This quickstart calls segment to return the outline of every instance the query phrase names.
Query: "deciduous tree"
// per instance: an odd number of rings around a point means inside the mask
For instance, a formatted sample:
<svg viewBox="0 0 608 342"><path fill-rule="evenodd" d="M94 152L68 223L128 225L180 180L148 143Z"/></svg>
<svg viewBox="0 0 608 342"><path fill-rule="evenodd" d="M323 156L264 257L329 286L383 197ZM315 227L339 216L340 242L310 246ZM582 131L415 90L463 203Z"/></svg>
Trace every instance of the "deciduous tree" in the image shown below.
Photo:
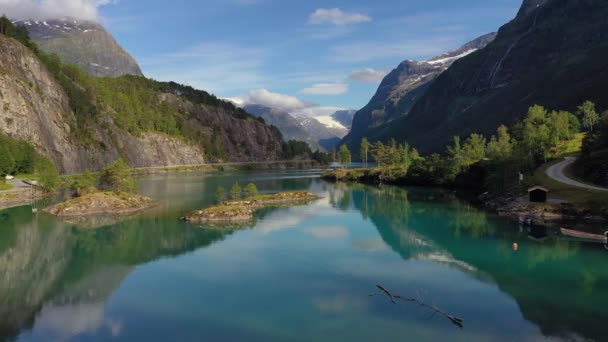
<svg viewBox="0 0 608 342"><path fill-rule="evenodd" d="M340 164L344 167L346 167L351 163L352 159L351 154L349 150L346 145L342 145L340 148L339 153L339 160Z"/></svg>
<svg viewBox="0 0 608 342"><path fill-rule="evenodd" d="M241 198L242 190L242 189L238 183L237 181L236 183L234 183L231 189L231 198L234 200L238 200Z"/></svg>
<svg viewBox="0 0 608 342"><path fill-rule="evenodd" d="M578 107L578 113L582 118L583 127L588 128L592 133L594 127L599 120L599 115L596 110L594 102L587 101Z"/></svg>
<svg viewBox="0 0 608 342"><path fill-rule="evenodd" d="M257 195L258 191L258 190L255 184L254 183L250 183L245 187L244 191L247 197L253 197Z"/></svg>
<svg viewBox="0 0 608 342"><path fill-rule="evenodd" d="M367 138L365 137L361 139L360 152L360 156L365 165L366 169L368 165L368 158L370 146L370 144Z"/></svg>

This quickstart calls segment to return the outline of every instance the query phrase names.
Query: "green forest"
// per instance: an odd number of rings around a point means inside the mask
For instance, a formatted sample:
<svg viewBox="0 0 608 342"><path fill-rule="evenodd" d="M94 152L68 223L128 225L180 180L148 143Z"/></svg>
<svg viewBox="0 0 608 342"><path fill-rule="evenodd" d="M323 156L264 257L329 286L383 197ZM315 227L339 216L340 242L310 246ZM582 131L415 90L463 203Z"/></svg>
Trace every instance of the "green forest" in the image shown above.
<svg viewBox="0 0 608 342"><path fill-rule="evenodd" d="M33 174L35 161L37 157L37 154L33 146L26 141L13 139L4 134L0 133L0 176L19 174Z"/></svg>
<svg viewBox="0 0 608 342"><path fill-rule="evenodd" d="M339 179L378 181L390 183L447 186L465 186L497 192L511 191L517 184L518 174L533 175L536 169L550 159L578 152L574 142L580 141L585 134L579 166L580 173L586 178L600 184L608 169L608 113L599 115L593 103L587 101L580 105L575 113L559 110L549 110L539 105L530 107L525 117L510 128L503 125L488 139L480 134L474 133L463 140L459 136L454 137L452 145L447 146L444 153L421 156L415 148L410 147L407 143L399 144L393 139L387 145L380 141L371 144L366 138L362 139L360 149L360 159L367 164L368 158L377 161L378 167L371 169L339 170L332 176ZM342 146L340 154L347 154L343 150L346 146Z"/></svg>

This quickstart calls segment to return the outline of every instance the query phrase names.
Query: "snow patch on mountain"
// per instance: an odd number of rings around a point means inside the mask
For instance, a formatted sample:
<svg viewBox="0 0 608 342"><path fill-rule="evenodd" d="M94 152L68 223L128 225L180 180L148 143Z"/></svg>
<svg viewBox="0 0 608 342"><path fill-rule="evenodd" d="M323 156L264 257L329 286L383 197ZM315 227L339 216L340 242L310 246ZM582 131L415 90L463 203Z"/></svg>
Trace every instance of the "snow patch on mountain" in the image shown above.
<svg viewBox="0 0 608 342"><path fill-rule="evenodd" d="M464 52L458 55L442 58L429 60L425 61L426 63L434 65L437 64L442 64L451 63L472 53L478 50L476 47L475 49L471 49ZM439 56L442 57L444 56Z"/></svg>

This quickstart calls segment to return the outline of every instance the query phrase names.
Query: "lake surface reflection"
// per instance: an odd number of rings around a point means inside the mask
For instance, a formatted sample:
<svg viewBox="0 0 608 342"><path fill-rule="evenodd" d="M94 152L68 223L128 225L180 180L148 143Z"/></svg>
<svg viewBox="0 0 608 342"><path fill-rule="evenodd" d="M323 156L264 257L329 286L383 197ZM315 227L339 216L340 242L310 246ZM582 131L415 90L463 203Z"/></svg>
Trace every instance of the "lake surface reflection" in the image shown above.
<svg viewBox="0 0 608 342"><path fill-rule="evenodd" d="M143 340L352 341L387 340L468 341L607 340L604 325L608 317L608 271L604 247L559 239L551 229L540 237L519 228L517 223L480 211L446 191L415 188L379 187L325 183L315 171L286 171L260 173L193 173L153 175L140 180L140 193L162 200L162 206L124 221L97 222L102 228L84 229L81 223L69 224L41 213L33 214L28 206L0 211L0 340ZM216 230L179 221L179 217L191 210L211 206L216 187L229 188L236 181L243 185L253 180L261 191L307 190L325 197L307 206L270 209L259 212L254 223L237 230ZM378 283L400 295L413 297L464 319L463 330L451 324L449 320L411 303L391 304L386 296L370 296ZM517 252L511 248L513 242L520 244Z"/></svg>

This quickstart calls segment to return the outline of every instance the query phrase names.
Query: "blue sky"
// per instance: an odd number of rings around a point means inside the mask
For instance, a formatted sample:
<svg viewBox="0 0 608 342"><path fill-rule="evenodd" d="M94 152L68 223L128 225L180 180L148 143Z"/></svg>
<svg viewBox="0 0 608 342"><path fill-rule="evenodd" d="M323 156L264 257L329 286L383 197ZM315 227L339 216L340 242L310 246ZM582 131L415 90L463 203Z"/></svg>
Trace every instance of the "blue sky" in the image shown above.
<svg viewBox="0 0 608 342"><path fill-rule="evenodd" d="M146 75L159 80L173 80L212 92L218 96L285 105L285 109L302 107L318 109L312 105L358 109L367 103L376 90L382 75L406 59L425 59L455 48L483 34L494 31L515 16L522 0L360 0L338 1L295 0L0 0L0 2L54 2L57 8L96 6L96 17L112 32L121 45L137 59Z"/></svg>

